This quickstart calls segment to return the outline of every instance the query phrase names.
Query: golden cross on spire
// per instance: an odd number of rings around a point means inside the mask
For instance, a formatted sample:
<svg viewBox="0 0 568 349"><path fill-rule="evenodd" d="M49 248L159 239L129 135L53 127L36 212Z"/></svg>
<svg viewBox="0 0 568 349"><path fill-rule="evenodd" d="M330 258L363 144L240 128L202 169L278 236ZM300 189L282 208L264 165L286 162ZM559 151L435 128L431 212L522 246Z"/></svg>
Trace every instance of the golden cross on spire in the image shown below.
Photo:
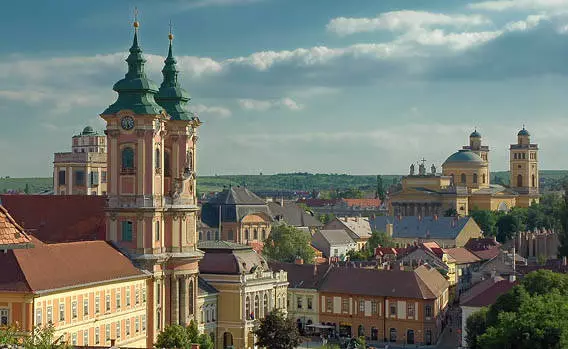
<svg viewBox="0 0 568 349"><path fill-rule="evenodd" d="M134 21L133 25L136 30L139 26L138 17L138 10L136 6L134 9Z"/></svg>
<svg viewBox="0 0 568 349"><path fill-rule="evenodd" d="M172 22L170 19L169 24L169 33L168 37L170 41L172 41L174 36L173 37L172 30L172 26L173 28Z"/></svg>

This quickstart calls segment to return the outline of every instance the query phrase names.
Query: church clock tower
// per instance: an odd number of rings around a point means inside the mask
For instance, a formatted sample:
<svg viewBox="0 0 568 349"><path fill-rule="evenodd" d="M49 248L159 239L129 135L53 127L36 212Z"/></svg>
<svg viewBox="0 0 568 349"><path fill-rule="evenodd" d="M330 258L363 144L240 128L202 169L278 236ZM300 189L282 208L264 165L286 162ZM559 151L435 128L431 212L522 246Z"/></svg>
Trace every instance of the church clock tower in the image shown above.
<svg viewBox="0 0 568 349"><path fill-rule="evenodd" d="M148 286L148 345L151 346L158 332L169 324L188 324L190 320L195 318L198 283L198 262L204 254L197 249L196 219L198 210L195 189L195 147L200 120L185 108L189 98L187 94L178 84L176 62L172 53L172 36L170 32L170 47L163 71L164 80L160 88L145 75L144 68L145 60L138 42L138 31L139 23L135 21L133 43L127 60L128 70L124 78L116 83L112 89L118 93L118 99L100 115L107 123L106 132L108 139L108 181L107 238L126 254L139 267L153 274L152 284Z"/></svg>
<svg viewBox="0 0 568 349"><path fill-rule="evenodd" d="M539 202L539 183L538 160L538 144L532 144L530 141L530 134L524 127L517 133L517 144L511 144L510 149L510 185L512 189L519 193L517 206L522 207L528 207L534 201Z"/></svg>

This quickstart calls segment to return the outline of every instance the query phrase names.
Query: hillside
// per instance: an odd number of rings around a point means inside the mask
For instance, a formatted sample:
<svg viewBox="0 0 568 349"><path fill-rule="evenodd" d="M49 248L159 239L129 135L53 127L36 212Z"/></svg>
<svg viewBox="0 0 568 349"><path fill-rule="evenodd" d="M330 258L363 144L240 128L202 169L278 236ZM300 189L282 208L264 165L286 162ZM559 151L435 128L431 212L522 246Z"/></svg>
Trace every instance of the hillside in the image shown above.
<svg viewBox="0 0 568 349"><path fill-rule="evenodd" d="M272 190L301 191L343 189L355 188L365 191L375 191L376 175L368 175L326 174L295 173L287 174L261 175L227 175L198 177L198 189L199 193L218 191L229 185L237 185L246 186L253 190ZM29 188L29 193L37 193L52 188L52 178L0 178L0 192L4 193L11 190L23 192L27 184ZM568 170L544 170L539 172L545 188L557 190L561 179L568 176ZM509 184L508 171L491 172L491 183ZM386 187L401 180L401 176L393 175L383 175L383 182Z"/></svg>

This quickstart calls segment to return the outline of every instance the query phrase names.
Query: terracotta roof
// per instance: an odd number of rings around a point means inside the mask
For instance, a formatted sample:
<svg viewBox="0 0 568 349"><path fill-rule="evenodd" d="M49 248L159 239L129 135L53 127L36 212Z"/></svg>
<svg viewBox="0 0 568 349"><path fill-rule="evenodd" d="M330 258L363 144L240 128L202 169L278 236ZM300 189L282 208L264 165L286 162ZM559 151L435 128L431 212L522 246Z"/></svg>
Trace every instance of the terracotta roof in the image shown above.
<svg viewBox="0 0 568 349"><path fill-rule="evenodd" d="M29 236L25 232L21 226L19 226L4 207L0 205L0 250L12 249L17 248L24 248L31 247L31 241Z"/></svg>
<svg viewBox="0 0 568 349"><path fill-rule="evenodd" d="M106 220L105 216L106 198L101 196L73 195L0 195L1 203L10 213L17 223L32 235L44 242L52 243L78 241L101 240L106 240Z"/></svg>
<svg viewBox="0 0 568 349"><path fill-rule="evenodd" d="M470 251L478 257L483 261L490 260L496 257L500 254L500 248L498 247L493 247L488 249L482 250L478 250Z"/></svg>
<svg viewBox="0 0 568 349"><path fill-rule="evenodd" d="M350 207L374 207L378 208L381 204L381 200L379 199L341 199Z"/></svg>
<svg viewBox="0 0 568 349"><path fill-rule="evenodd" d="M471 239L466 243L464 247L471 251L481 251L490 249L494 247L497 247L501 245L500 243L496 241L494 237L490 237L492 238L475 238Z"/></svg>
<svg viewBox="0 0 568 349"><path fill-rule="evenodd" d="M296 202L299 203L303 203L310 207L317 207L332 206L336 204L341 200L337 199L300 199Z"/></svg>
<svg viewBox="0 0 568 349"><path fill-rule="evenodd" d="M446 253L454 259L456 264L469 264L479 262L481 261L481 259L471 252L465 248L463 248L457 247L459 248L454 248L444 249L445 254Z"/></svg>
<svg viewBox="0 0 568 349"><path fill-rule="evenodd" d="M4 254L0 254L0 264L3 268L0 278L0 290L9 291L28 291L37 292L76 286L125 278L145 278L146 274L134 266L129 259L104 241L93 241L51 244L45 244L32 237L35 248L14 250Z"/></svg>
<svg viewBox="0 0 568 349"><path fill-rule="evenodd" d="M417 268L413 271L385 270L358 268L349 268L339 267L331 269L320 286L319 290L323 292L355 294L356 295L381 296L394 296L404 298L427 299L434 299L440 296L443 291L449 287L449 284L441 274L433 268L424 265Z"/></svg>
<svg viewBox="0 0 568 349"><path fill-rule="evenodd" d="M442 258L444 251L436 242L424 242L420 244L425 248L429 250L440 258Z"/></svg>
<svg viewBox="0 0 568 349"><path fill-rule="evenodd" d="M499 296L510 290L517 284L503 279L496 281L493 279L489 279L481 282L474 286L460 301L460 305L472 307L482 307L494 304Z"/></svg>
<svg viewBox="0 0 568 349"><path fill-rule="evenodd" d="M314 266L313 264L304 264L286 263L275 261L269 261L270 268L274 271L285 270L288 274L288 281L289 283L288 288L316 289L318 285L328 270L328 269L332 268L331 265Z"/></svg>

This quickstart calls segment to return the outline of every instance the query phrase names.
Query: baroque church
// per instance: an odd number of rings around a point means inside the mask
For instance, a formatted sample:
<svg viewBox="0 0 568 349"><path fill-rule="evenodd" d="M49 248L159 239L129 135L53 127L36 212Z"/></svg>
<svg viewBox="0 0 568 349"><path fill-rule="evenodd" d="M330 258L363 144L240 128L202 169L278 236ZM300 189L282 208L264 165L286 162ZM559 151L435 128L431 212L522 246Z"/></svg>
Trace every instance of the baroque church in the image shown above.
<svg viewBox="0 0 568 349"><path fill-rule="evenodd" d="M439 174L433 164L428 173L424 162L420 163L417 174L414 163L410 168L410 174L402 178L402 188L391 194L389 206L389 215L402 216L431 216L442 215L449 212L462 216L468 215L470 210L477 209L506 211L513 207L528 207L533 202L538 202L539 198L538 145L531 143L530 134L524 127L517 133L517 142L510 145L510 183L509 187L491 183L489 164L489 147L483 144L481 134L476 130L469 135L469 145L463 147L448 157L442 165L442 170Z"/></svg>

